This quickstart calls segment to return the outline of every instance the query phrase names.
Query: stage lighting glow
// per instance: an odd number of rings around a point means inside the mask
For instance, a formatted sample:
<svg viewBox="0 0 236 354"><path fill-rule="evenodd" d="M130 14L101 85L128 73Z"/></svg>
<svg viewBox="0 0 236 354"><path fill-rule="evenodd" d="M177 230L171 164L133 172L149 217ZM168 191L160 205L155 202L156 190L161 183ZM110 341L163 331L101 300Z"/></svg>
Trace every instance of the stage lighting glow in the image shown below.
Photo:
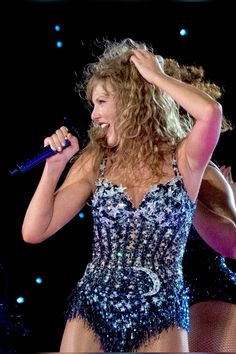
<svg viewBox="0 0 236 354"><path fill-rule="evenodd" d="M21 296L17 298L16 301L18 304L24 303L25 300L24 297Z"/></svg>
<svg viewBox="0 0 236 354"><path fill-rule="evenodd" d="M85 216L86 215L82 212L79 213L79 218L84 218Z"/></svg>
<svg viewBox="0 0 236 354"><path fill-rule="evenodd" d="M59 32L61 29L60 25L55 25L54 29L55 27L55 31Z"/></svg>
<svg viewBox="0 0 236 354"><path fill-rule="evenodd" d="M57 41L57 44L56 44L58 48L62 48L63 44L61 41Z"/></svg>
<svg viewBox="0 0 236 354"><path fill-rule="evenodd" d="M42 282L42 278L41 277L37 277L35 280L37 284L41 284Z"/></svg>
<svg viewBox="0 0 236 354"><path fill-rule="evenodd" d="M181 36L185 36L188 35L188 31L186 29L182 28L179 33L180 33Z"/></svg>

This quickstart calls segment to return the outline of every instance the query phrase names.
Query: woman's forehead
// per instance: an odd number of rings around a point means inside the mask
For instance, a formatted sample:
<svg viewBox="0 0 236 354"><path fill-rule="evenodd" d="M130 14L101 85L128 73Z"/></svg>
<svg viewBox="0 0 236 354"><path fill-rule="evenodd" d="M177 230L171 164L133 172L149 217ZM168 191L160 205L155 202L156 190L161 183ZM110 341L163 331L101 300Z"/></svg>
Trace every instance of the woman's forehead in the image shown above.
<svg viewBox="0 0 236 354"><path fill-rule="evenodd" d="M109 96L114 94L114 90L110 82L108 81L102 81L100 80L96 82L95 81L92 90L92 97L99 96L97 95Z"/></svg>

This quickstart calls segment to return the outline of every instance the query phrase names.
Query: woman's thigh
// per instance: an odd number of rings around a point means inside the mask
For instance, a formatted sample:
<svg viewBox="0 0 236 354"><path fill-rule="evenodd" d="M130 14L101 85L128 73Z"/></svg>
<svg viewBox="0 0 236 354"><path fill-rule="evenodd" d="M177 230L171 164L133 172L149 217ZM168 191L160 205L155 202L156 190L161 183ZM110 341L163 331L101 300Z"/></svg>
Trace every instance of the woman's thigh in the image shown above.
<svg viewBox="0 0 236 354"><path fill-rule="evenodd" d="M193 352L236 352L236 305L221 301L204 301L191 306L190 311L190 333L189 337L190 351Z"/></svg>
<svg viewBox="0 0 236 354"><path fill-rule="evenodd" d="M94 332L90 329L88 327L84 321L78 318L74 319L68 320L65 327L61 343L60 352L99 352L103 351L100 346L99 339L95 336Z"/></svg>
<svg viewBox="0 0 236 354"><path fill-rule="evenodd" d="M99 340L95 335L93 331L87 327L84 321L78 318L71 320L67 321L61 343L60 352L103 352ZM188 336L186 331L176 327L174 327L162 332L158 337L154 337L139 347L136 352L189 352L188 343Z"/></svg>
<svg viewBox="0 0 236 354"><path fill-rule="evenodd" d="M137 351L140 352L189 352L188 339L188 335L186 331L182 329L177 327L172 327L174 328L170 328L166 331L163 331L158 337L154 337L149 341L143 345L139 347Z"/></svg>

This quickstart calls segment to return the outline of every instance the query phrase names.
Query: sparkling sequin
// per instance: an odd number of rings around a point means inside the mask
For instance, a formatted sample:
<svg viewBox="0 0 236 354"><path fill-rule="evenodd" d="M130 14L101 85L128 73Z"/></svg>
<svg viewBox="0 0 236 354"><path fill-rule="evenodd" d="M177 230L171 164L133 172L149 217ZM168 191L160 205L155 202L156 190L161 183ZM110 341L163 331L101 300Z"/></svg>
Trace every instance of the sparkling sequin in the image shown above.
<svg viewBox="0 0 236 354"><path fill-rule="evenodd" d="M231 303L236 304L236 274L225 264L225 258L208 246L197 233L196 229L192 225L187 242L186 249L183 260L184 277L186 285L189 289L190 301L190 305L203 301L212 300L225 301Z"/></svg>
<svg viewBox="0 0 236 354"><path fill-rule="evenodd" d="M84 274L71 295L67 315L69 319L78 316L86 321L96 334L100 340L103 350L109 352L127 352L136 350L139 346L153 336L172 326L177 326L189 331L189 318L188 297L185 290L182 273L182 259L186 242L196 204L191 202L185 189L174 159L173 164L176 177L165 184L157 184L151 187L144 197L138 208L134 208L123 186L119 186L102 177L98 179L95 193L92 200L94 227L93 254Z"/></svg>
<svg viewBox="0 0 236 354"><path fill-rule="evenodd" d="M133 267L134 270L138 271L142 271L149 275L150 279L151 278L153 285L153 289L147 293L145 293L141 296L151 296L156 294L160 289L160 281L156 273L152 272L150 269L142 267Z"/></svg>

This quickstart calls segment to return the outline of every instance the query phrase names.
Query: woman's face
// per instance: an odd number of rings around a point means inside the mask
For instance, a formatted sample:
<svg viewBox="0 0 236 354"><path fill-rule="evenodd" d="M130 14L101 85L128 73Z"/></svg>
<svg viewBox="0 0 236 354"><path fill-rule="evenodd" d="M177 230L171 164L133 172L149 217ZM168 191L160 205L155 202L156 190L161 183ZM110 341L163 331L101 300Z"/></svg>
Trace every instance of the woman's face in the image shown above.
<svg viewBox="0 0 236 354"><path fill-rule="evenodd" d="M93 110L91 116L91 118L94 124L95 125L99 126L106 131L105 136L106 137L108 146L114 146L116 142L116 139L114 127L114 123L117 116L116 106L115 95L114 91L109 83L104 84L103 82L98 82L94 87L92 92L92 96Z"/></svg>

